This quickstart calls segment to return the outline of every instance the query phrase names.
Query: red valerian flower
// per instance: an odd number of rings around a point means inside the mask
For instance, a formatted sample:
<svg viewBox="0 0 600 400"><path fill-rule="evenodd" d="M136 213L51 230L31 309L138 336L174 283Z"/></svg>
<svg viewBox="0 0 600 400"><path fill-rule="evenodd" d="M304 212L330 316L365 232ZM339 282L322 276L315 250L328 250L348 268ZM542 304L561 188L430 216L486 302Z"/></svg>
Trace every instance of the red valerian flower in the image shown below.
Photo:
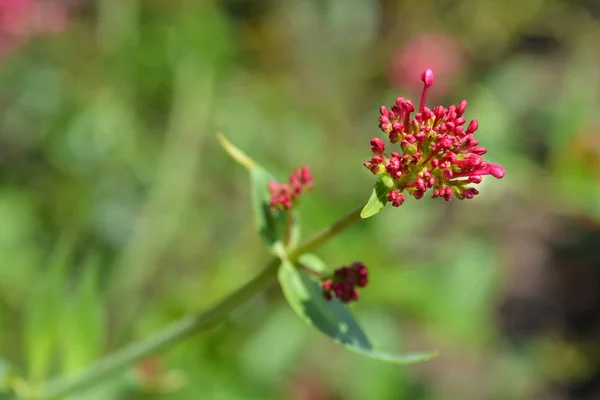
<svg viewBox="0 0 600 400"><path fill-rule="evenodd" d="M421 76L424 87L418 111L413 117L414 108L412 101L399 97L389 111L384 105L380 110L379 127L388 137L391 144L396 146L396 151L386 154L385 144L380 138L373 138L370 143L373 157L363 165L375 175L389 175L393 181L393 187L387 194L387 200L395 207L399 207L405 200L404 190L416 199L422 198L428 189L432 189L432 198L440 197L448 201L454 196L460 199L470 199L479 193L476 189L467 185L481 183L483 175L490 175L499 179L506 173L501 166L485 162L482 157L488 150L480 145L473 135L478 128L478 120L473 120L468 123L464 116L468 101L462 100L459 104L448 107L438 106L431 110L425 106L428 89L434 84L434 73L428 68Z"/></svg>
<svg viewBox="0 0 600 400"><path fill-rule="evenodd" d="M361 262L355 262L350 266L345 266L335 270L331 277L325 280L321 283L323 290L323 294L326 300L331 300L334 296L344 303L358 300L358 293L357 288L362 288L366 286L368 282L368 271L366 266Z"/></svg>
<svg viewBox="0 0 600 400"><path fill-rule="evenodd" d="M287 210L291 209L296 201L302 194L313 186L313 179L308 166L304 166L295 170L290 177L288 183L280 183L275 181L271 181L268 186L271 195L270 208L273 209L279 208Z"/></svg>

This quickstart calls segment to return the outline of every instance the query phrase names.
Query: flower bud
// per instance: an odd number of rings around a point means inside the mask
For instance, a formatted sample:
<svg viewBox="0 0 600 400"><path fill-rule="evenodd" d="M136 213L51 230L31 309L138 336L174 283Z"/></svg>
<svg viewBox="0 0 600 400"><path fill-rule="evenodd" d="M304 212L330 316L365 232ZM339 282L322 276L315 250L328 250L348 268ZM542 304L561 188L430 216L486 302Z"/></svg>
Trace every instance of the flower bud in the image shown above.
<svg viewBox="0 0 600 400"><path fill-rule="evenodd" d="M456 110L458 116L462 116L463 115L465 111L467 106L467 102L466 100L462 100L459 104Z"/></svg>
<svg viewBox="0 0 600 400"><path fill-rule="evenodd" d="M381 155L384 153L385 149L385 145L383 141L381 139L377 138L373 138L370 143L372 147L371 148L372 152L376 155Z"/></svg>
<svg viewBox="0 0 600 400"><path fill-rule="evenodd" d="M478 121L476 120L472 120L469 124L467 129L466 132L467 134L471 134L475 132L478 128Z"/></svg>
<svg viewBox="0 0 600 400"><path fill-rule="evenodd" d="M422 82L424 83L426 87L429 87L433 86L434 82L434 75L432 70L431 69L427 69L422 73L421 78Z"/></svg>

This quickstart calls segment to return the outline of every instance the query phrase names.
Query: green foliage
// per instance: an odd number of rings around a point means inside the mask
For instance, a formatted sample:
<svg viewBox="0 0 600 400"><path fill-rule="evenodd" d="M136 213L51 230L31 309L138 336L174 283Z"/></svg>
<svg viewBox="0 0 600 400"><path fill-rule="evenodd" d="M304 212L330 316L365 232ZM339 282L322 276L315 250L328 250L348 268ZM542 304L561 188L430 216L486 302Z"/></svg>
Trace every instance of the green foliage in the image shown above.
<svg viewBox="0 0 600 400"><path fill-rule="evenodd" d="M27 318L25 322L25 331L27 336L28 372L28 378L32 381L37 382L47 377L57 354L57 347L60 342L61 333L60 328L66 303L63 301L62 294L65 285L68 281L68 268L71 261L72 254L75 243L73 237L65 236L56 244L46 269L34 284L33 294L29 300Z"/></svg>
<svg viewBox="0 0 600 400"><path fill-rule="evenodd" d="M281 252L283 245L283 241L286 230L286 216L284 211L278 209L274 210L270 209L270 196L268 188L269 181L278 181L275 177L260 166L230 142L220 133L218 137L221 144L230 155L240 164L249 170L251 181L251 193L254 219L257 230L260 235L271 249L276 253Z"/></svg>
<svg viewBox="0 0 600 400"><path fill-rule="evenodd" d="M63 373L71 373L93 361L101 355L105 346L106 324L105 314L101 297L99 280L101 265L98 256L89 256L87 260L80 266L81 274L71 294L64 305L60 320L61 330L60 329L62 368Z"/></svg>
<svg viewBox="0 0 600 400"><path fill-rule="evenodd" d="M382 175L376 182L371 195L368 201L361 212L361 218L365 219L377 214L382 210L388 202L386 195L390 192L393 187L393 182L392 178L388 175Z"/></svg>
<svg viewBox="0 0 600 400"><path fill-rule="evenodd" d="M374 349L369 339L351 313L348 307L335 298L330 301L325 300L321 285L305 270L294 266L288 261L284 260L279 270L279 281L285 296L294 311L301 318L307 323L354 352L377 359L394 363L413 363L427 360L435 357L436 352L405 354L401 355L388 353ZM299 259L299 265L319 273L327 272L323 262L311 254L307 254Z"/></svg>
<svg viewBox="0 0 600 400"><path fill-rule="evenodd" d="M594 236L589 242L571 231L598 232L600 175L598 74L600 25L590 2L523 1L495 2L422 2L344 1L152 1L88 0L82 9L68 10L70 21L62 33L59 20L51 35L28 36L57 15L45 8L28 14L45 16L21 28L3 29L0 63L0 357L31 382L78 371L83 364L141 338L186 314L209 307L256 273L267 256L253 225L258 224L271 245L278 243L282 221L258 206L256 222L248 204L266 192L247 193L242 169L234 167L213 138L217 129L280 178L299 165L309 163L315 179L314 191L301 204L303 234L315 232L372 195L362 217L375 215L385 206L384 191L372 190L373 176L360 164L370 156L368 140L378 134L376 109L402 95L414 101L420 84L407 67L442 60L427 105L468 100L467 119L479 119L478 137L491 161L505 166L508 175L501 181L483 179L481 195L469 202L408 199L404 205L362 223L319 249L319 256L334 263L360 259L371 268L372 279L352 311L377 346L397 353L413 348L436 348L441 356L420 368L400 367L361 356L336 345L324 335L310 335L276 290L256 297L224 326L159 354L158 378L182 376L180 388L162 397L176 400L250 398L262 399L341 398L352 400L457 399L565 397L556 386L587 388L586 376L571 377L576 370L594 377L599 364L597 339L560 330L571 318L541 310L526 320L526 332L518 330L519 317L528 316L524 301L550 305L554 313L564 309L556 290L582 310L595 292L586 290L598 259ZM156 398L134 368L77 397L98 400ZM558 247L584 243L592 267L581 269L582 260ZM548 331L535 326L538 319L564 322ZM292 237L299 240L297 214ZM412 44L419 52L403 53ZM422 38L436 31L433 42ZM558 265L565 252L570 260Z"/></svg>
<svg viewBox="0 0 600 400"><path fill-rule="evenodd" d="M250 171L254 214L257 228L260 234L274 252L280 256L282 261L278 276L284 294L290 305L299 317L337 342L358 353L385 361L397 363L411 363L423 361L433 358L437 353L433 352L397 355L375 350L364 332L347 307L336 299L326 302L319 282L311 277L304 267L316 273L326 273L327 269L322 261L312 254L303 254L299 260L300 268L294 266L288 259L282 240L286 227L286 219L283 212L269 209L270 196L266 189L269 182L276 179L244 153L227 140L223 135L219 134L218 138L225 150L240 164ZM375 189L383 193L390 182L384 180L385 176L379 180ZM370 207L370 201L364 209L374 210Z"/></svg>

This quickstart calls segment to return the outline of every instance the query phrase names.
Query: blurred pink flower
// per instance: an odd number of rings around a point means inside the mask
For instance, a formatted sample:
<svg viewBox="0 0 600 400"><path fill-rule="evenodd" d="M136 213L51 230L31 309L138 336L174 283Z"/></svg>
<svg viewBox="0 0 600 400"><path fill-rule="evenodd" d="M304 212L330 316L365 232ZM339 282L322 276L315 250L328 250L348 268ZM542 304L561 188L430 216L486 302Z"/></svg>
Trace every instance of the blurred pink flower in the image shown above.
<svg viewBox="0 0 600 400"><path fill-rule="evenodd" d="M422 71L429 68L436 71L437 80L436 91L432 96L433 99L443 96L447 93L449 83L464 66L465 53L458 43L452 38L446 35L437 33L427 33L408 40L403 46L397 48L391 62L389 73L392 82L404 90L415 93L420 92L421 84L413 78L420 75Z"/></svg>
<svg viewBox="0 0 600 400"><path fill-rule="evenodd" d="M58 34L66 29L69 18L69 10L67 5L63 2L48 0L0 0L0 57L2 57L25 43L29 38L37 35L52 34Z"/></svg>

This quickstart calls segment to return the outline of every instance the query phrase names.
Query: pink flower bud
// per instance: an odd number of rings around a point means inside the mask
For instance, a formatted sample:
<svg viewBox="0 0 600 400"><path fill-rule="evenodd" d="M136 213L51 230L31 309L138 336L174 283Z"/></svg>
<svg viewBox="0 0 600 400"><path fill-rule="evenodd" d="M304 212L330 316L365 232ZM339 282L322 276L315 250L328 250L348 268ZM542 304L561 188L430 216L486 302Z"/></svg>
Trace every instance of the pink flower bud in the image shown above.
<svg viewBox="0 0 600 400"><path fill-rule="evenodd" d="M393 207L399 207L405 200L405 196L397 190L392 190L391 192L387 194L387 200L391 202Z"/></svg>
<svg viewBox="0 0 600 400"><path fill-rule="evenodd" d="M487 149L484 147L478 146L474 146L469 149L469 151L475 154L482 155L486 154L487 153Z"/></svg>
<svg viewBox="0 0 600 400"><path fill-rule="evenodd" d="M477 184L481 183L482 179L483 178L479 175L473 175L468 178L468 181L471 183Z"/></svg>
<svg viewBox="0 0 600 400"><path fill-rule="evenodd" d="M473 188L466 188L462 193L465 199L472 199L475 195L479 194L478 190Z"/></svg>
<svg viewBox="0 0 600 400"><path fill-rule="evenodd" d="M467 106L467 102L466 100L462 100L459 104L456 110L458 116L462 116L463 115L465 111Z"/></svg>
<svg viewBox="0 0 600 400"><path fill-rule="evenodd" d="M424 83L426 87L429 87L433 86L434 82L434 75L432 70L431 69L427 69L422 73L421 78L422 82Z"/></svg>
<svg viewBox="0 0 600 400"><path fill-rule="evenodd" d="M416 110L415 109L414 106L410 100L406 100L403 104L403 107L406 112L411 113Z"/></svg>
<svg viewBox="0 0 600 400"><path fill-rule="evenodd" d="M500 179L505 175L505 170L499 165L494 164L490 164L489 163L488 168L490 172L490 175L494 176L495 178Z"/></svg>
<svg viewBox="0 0 600 400"><path fill-rule="evenodd" d="M293 208L294 201L313 185L313 179L308 166L304 166L295 170L290 176L288 183L281 183L273 181L268 183L268 188L271 194L270 205L271 209L281 208L287 210Z"/></svg>
<svg viewBox="0 0 600 400"><path fill-rule="evenodd" d="M381 139L377 138L372 138L374 139L371 139L370 143L372 147L371 148L372 152L376 155L381 155L384 153L385 149L385 145L383 141Z"/></svg>
<svg viewBox="0 0 600 400"><path fill-rule="evenodd" d="M475 132L478 128L478 121L476 120L472 120L469 124L467 129L466 132L467 134L471 134Z"/></svg>
<svg viewBox="0 0 600 400"><path fill-rule="evenodd" d="M444 107L440 105L441 106L436 106L433 110L434 114L437 119L440 119L445 115L446 111Z"/></svg>
<svg viewBox="0 0 600 400"><path fill-rule="evenodd" d="M467 120L463 117L458 117L454 122L455 126L458 126L463 125L466 121Z"/></svg>

